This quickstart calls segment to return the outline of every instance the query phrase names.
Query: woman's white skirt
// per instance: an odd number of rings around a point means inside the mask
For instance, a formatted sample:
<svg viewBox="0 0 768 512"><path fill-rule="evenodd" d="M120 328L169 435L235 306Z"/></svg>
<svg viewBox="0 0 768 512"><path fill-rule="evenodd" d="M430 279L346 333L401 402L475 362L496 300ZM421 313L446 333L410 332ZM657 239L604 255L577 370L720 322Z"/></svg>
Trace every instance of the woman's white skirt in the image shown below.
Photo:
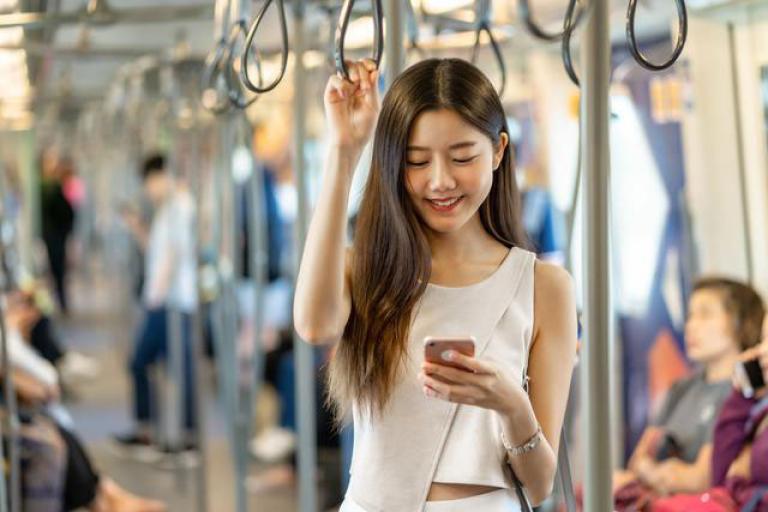
<svg viewBox="0 0 768 512"><path fill-rule="evenodd" d="M512 490L506 489L501 489L494 491L471 497L461 499L440 501L428 501L423 512L520 512L521 508L516 496ZM356 503L347 495L338 512L369 512L361 506Z"/></svg>

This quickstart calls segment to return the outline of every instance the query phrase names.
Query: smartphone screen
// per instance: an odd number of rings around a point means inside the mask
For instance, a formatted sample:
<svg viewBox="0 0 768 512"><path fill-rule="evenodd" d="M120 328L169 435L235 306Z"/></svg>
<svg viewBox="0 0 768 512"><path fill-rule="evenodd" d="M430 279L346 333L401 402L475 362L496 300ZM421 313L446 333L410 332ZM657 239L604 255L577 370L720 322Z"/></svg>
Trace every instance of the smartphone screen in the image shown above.
<svg viewBox="0 0 768 512"><path fill-rule="evenodd" d="M766 386L761 366L757 358L749 361L738 363L736 369L736 375L738 383L743 395L747 398L752 398L759 391Z"/></svg>
<svg viewBox="0 0 768 512"><path fill-rule="evenodd" d="M475 339L470 336L465 337L428 337L424 339L425 351L425 360L432 363L439 364L465 370L466 368L457 363L446 361L442 356L444 352L453 350L469 357L474 357L475 353Z"/></svg>

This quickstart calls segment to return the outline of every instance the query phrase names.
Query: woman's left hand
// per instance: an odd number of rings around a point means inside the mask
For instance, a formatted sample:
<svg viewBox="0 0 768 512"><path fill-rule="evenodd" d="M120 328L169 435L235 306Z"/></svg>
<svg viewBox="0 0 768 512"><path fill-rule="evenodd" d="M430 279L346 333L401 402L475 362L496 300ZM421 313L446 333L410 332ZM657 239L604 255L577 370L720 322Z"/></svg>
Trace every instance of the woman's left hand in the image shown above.
<svg viewBox="0 0 768 512"><path fill-rule="evenodd" d="M521 385L514 382L501 372L494 364L463 355L455 351L448 351L449 361L467 369L458 369L448 366L425 361L422 365L422 370L418 376L423 385L423 390L426 395L455 403L472 405L498 411L504 415L509 411L519 409L515 406L522 399L527 400L527 396Z"/></svg>

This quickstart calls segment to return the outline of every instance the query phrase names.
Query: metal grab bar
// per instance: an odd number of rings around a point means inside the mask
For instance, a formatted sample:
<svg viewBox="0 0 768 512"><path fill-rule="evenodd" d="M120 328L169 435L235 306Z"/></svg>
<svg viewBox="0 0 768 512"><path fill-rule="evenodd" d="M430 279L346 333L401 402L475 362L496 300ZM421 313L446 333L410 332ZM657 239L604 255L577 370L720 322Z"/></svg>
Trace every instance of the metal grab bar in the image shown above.
<svg viewBox="0 0 768 512"><path fill-rule="evenodd" d="M348 28L354 5L356 0L344 0L340 14L335 37L335 51L334 55L337 72L346 79L350 79L344 56L344 45ZM374 60L378 69L380 65L383 53L384 46L383 35L383 12L381 0L371 0L373 11L374 37L372 55L372 60Z"/></svg>
<svg viewBox="0 0 768 512"><path fill-rule="evenodd" d="M577 6L578 0L569 0L569 2L564 20L564 25L562 34L561 49L561 55L565 70L572 82L579 88L580 82L573 62L571 50L571 38L579 22L585 11L584 9L579 9L577 15Z"/></svg>
<svg viewBox="0 0 768 512"><path fill-rule="evenodd" d="M660 71L665 70L672 66L680 56L684 48L687 38L688 20L688 16L684 0L675 0L678 16L678 31L677 38L674 49L670 57L665 61L659 64L652 63L641 52L638 45L635 32L635 25L637 6L637 0L629 0L626 21L626 34L629 50L638 64L646 69L653 71Z"/></svg>
<svg viewBox="0 0 768 512"><path fill-rule="evenodd" d="M499 97L503 96L506 86L506 66L503 54L498 44L493 35L490 27L488 23L483 22L478 25L472 56L471 62L475 64L478 56L482 31L488 35L490 44L494 53L501 75L501 83L498 92Z"/></svg>
<svg viewBox="0 0 768 512"><path fill-rule="evenodd" d="M222 65L226 52L227 42L226 38L221 38L205 59L205 64L202 81L203 87L203 98L201 102L204 108L216 114L220 114L230 109L231 104L226 100L218 101L218 94L216 83L223 69ZM216 95L213 101L208 98Z"/></svg>
<svg viewBox="0 0 768 512"><path fill-rule="evenodd" d="M280 23L282 51L281 54L281 65L278 77L270 84L263 86L263 77L261 71L261 60L257 56L257 67L259 71L259 80L258 85L254 84L250 77L248 69L248 56L251 52L256 34L268 8L272 4L273 0L267 0L247 31L245 46L241 59L240 78L244 86L252 92L260 93L265 93L274 89L282 80L285 74L287 67L289 50L288 33L284 4L283 0L276 0Z"/></svg>
<svg viewBox="0 0 768 512"><path fill-rule="evenodd" d="M536 21L534 21L530 7L529 0L518 0L518 15L523 22L530 33L538 39L549 42L559 41L567 34L567 29L564 27L563 31L554 33L547 31L538 25ZM580 21L582 16L582 12L578 11L575 22L576 26Z"/></svg>
<svg viewBox="0 0 768 512"><path fill-rule="evenodd" d="M238 76L234 71L233 65L235 59L234 55L237 42L240 35L245 37L248 29L245 20L240 19L231 26L225 51L224 64L223 69L225 81L227 85L228 99L231 105L242 110L247 108L258 100L258 95L250 99L246 99L242 89L242 84L237 80Z"/></svg>
<svg viewBox="0 0 768 512"><path fill-rule="evenodd" d="M475 41L472 52L471 63L476 64L479 54L482 33L485 32L488 36L490 44L498 65L501 75L501 84L498 90L498 95L502 97L506 87L506 66L503 54L499 45L493 35L491 28L491 9L490 0L477 0L475 10L476 18Z"/></svg>

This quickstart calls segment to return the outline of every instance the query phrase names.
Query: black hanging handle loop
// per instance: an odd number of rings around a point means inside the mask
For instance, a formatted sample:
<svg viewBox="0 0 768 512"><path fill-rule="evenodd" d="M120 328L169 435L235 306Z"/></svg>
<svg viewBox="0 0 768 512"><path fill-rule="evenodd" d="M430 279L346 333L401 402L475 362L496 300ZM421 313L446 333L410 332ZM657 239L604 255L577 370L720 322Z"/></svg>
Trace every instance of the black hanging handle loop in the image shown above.
<svg viewBox="0 0 768 512"><path fill-rule="evenodd" d="M224 59L226 55L226 50L228 45L226 37L222 37L216 44L206 57L202 80L203 90L205 95L211 94L211 92L216 93L216 83L222 72ZM213 103L205 97L202 102L203 107L216 114L222 113L229 109L230 105L228 101L222 101Z"/></svg>
<svg viewBox="0 0 768 512"><path fill-rule="evenodd" d="M641 52L636 38L635 27L637 6L638 0L629 0L626 21L626 35L630 52L638 64L644 68L653 71L662 71L671 67L677 60L680 56L684 48L687 39L688 21L688 16L686 6L684 0L675 0L678 18L678 31L677 38L674 49L670 57L665 61L659 64L650 62Z"/></svg>
<svg viewBox="0 0 768 512"><path fill-rule="evenodd" d="M258 96L255 96L249 100L245 98L241 82L237 79L238 77L234 70L233 64L235 59L235 48L238 40L241 36L245 38L248 28L245 20L241 19L232 25L229 33L224 62L224 75L228 91L228 98L231 105L241 110L248 107L257 101Z"/></svg>
<svg viewBox="0 0 768 512"><path fill-rule="evenodd" d="M479 56L479 52L481 44L481 36L484 31L487 35L501 75L501 83L498 92L499 97L503 96L506 86L506 66L503 53L495 38L491 29L492 22L491 17L491 7L490 0L477 0L475 8L475 17L476 21L475 38L471 59L472 64L476 64Z"/></svg>
<svg viewBox="0 0 768 512"><path fill-rule="evenodd" d="M565 70L571 81L578 87L580 87L580 82L573 62L571 48L571 38L585 10L577 7L578 0L569 0L569 2L564 20L564 26L562 34L561 51L561 55Z"/></svg>
<svg viewBox="0 0 768 512"><path fill-rule="evenodd" d="M518 0L518 15L525 25L530 34L541 41L554 42L562 40L569 31L564 27L563 32L550 32L541 27L533 18L532 12L530 8L529 0ZM575 21L572 13L570 17L572 21L571 23L574 27L579 24L581 20L583 12L580 8L575 14Z"/></svg>
<svg viewBox="0 0 768 512"><path fill-rule="evenodd" d="M284 2L284 0L267 0L247 31L247 33L244 52L241 57L240 78L244 86L250 91L261 94L271 91L277 87L282 80L287 69L289 49L288 34ZM261 61L258 55L256 64L259 72L258 84L255 84L252 80L249 73L248 58L252 51L256 35L260 25L268 9L273 2L277 1L277 6L281 36L281 65L279 74L274 81L267 85L263 85L263 77L261 74Z"/></svg>
<svg viewBox="0 0 768 512"><path fill-rule="evenodd" d="M349 74L344 55L344 47L346 36L354 6L356 0L344 0L341 10L335 37L335 50L334 55L337 72L346 79L350 80ZM373 11L374 37L372 53L372 59L376 64L377 69L379 68L383 54L384 41L383 40L383 12L381 0L371 0Z"/></svg>
<svg viewBox="0 0 768 512"><path fill-rule="evenodd" d="M419 44L419 25L417 17L410 0L404 0L404 7L406 15L406 23L407 35L409 43L408 51L416 53L420 59L424 59L426 54Z"/></svg>
<svg viewBox="0 0 768 512"><path fill-rule="evenodd" d="M479 23L475 33L475 41L472 54L471 62L475 64L479 55L479 51L481 43L481 36L484 31L488 36L491 47L498 65L499 71L501 75L501 83L498 90L499 97L502 97L506 88L506 66L503 53L493 34L489 22L483 21Z"/></svg>

